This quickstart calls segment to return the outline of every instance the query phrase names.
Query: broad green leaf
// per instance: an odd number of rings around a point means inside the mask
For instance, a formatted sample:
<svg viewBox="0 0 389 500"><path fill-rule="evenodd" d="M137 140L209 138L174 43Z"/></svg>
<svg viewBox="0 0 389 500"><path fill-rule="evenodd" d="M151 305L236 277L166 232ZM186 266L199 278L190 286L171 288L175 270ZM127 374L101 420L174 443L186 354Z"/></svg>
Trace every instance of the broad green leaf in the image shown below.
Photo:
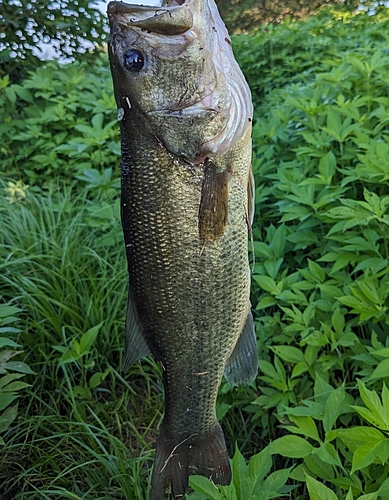
<svg viewBox="0 0 389 500"><path fill-rule="evenodd" d="M110 371L111 371L110 368L108 368L103 372L97 372L93 374L89 380L89 387L92 389L99 386L104 379L105 381L105 379Z"/></svg>
<svg viewBox="0 0 389 500"><path fill-rule="evenodd" d="M263 295L260 299L255 308L257 310L266 309L264 308L270 307L276 304L277 304L277 300L275 297L268 295Z"/></svg>
<svg viewBox="0 0 389 500"><path fill-rule="evenodd" d="M355 406L354 408L363 416L369 420L372 423L385 430L389 430L389 422L385 420L386 413L376 392L377 391L369 391L361 380L358 380L358 386L361 397L364 403L370 411L363 410L363 408Z"/></svg>
<svg viewBox="0 0 389 500"><path fill-rule="evenodd" d="M333 491L322 483L318 481L312 477L306 474L306 482L310 498L310 500L338 500L337 497Z"/></svg>
<svg viewBox="0 0 389 500"><path fill-rule="evenodd" d="M15 342L9 339L4 337L0 337L0 348L7 346L10 347L16 348L21 346Z"/></svg>
<svg viewBox="0 0 389 500"><path fill-rule="evenodd" d="M253 278L254 280L263 290L273 294L277 294L281 291L274 280L274 279L268 276L262 275L263 276L258 275L254 275Z"/></svg>
<svg viewBox="0 0 389 500"><path fill-rule="evenodd" d="M4 375L4 376L0 378L0 390L4 388L8 384L13 381L21 378L25 376L24 374L13 373L13 374Z"/></svg>
<svg viewBox="0 0 389 500"><path fill-rule="evenodd" d="M345 324L345 320L344 316L341 312L339 307L337 307L334 311L331 318L331 322L333 326L336 333L340 334L344 330Z"/></svg>
<svg viewBox="0 0 389 500"><path fill-rule="evenodd" d="M347 443L351 440L357 443L372 442L378 443L385 441L385 437L382 432L377 429L371 427L365 426L359 426L346 429L338 429L338 435Z"/></svg>
<svg viewBox="0 0 389 500"><path fill-rule="evenodd" d="M35 374L35 373L26 363L18 361L10 361L6 363L5 363L4 367L6 370L10 370L19 372L25 374Z"/></svg>
<svg viewBox="0 0 389 500"><path fill-rule="evenodd" d="M80 354L84 354L88 353L94 342L98 334L100 329L104 323L105 322L101 322L90 329L82 335L80 343Z"/></svg>
<svg viewBox="0 0 389 500"><path fill-rule="evenodd" d="M259 453L255 455L250 459L248 467L249 474L255 485L256 483L261 482L264 478L270 471L272 466L271 449L270 445L268 445Z"/></svg>
<svg viewBox="0 0 389 500"><path fill-rule="evenodd" d="M305 361L303 362L297 363L293 368L291 378L298 377L303 373L307 371L309 367L307 363Z"/></svg>
<svg viewBox="0 0 389 500"><path fill-rule="evenodd" d="M364 407L359 406L355 405L350 405L353 409L357 411L366 421L375 426L381 429L385 430L389 430L388 424L386 422L382 417L377 411L372 411Z"/></svg>
<svg viewBox="0 0 389 500"><path fill-rule="evenodd" d="M341 413L346 400L346 396L345 393L344 388L345 387L341 386L334 390L330 393L326 401L323 419L323 425L325 432L329 432L333 427L337 419Z"/></svg>
<svg viewBox="0 0 389 500"><path fill-rule="evenodd" d="M286 228L285 224L281 224L277 229L274 234L272 238L271 242L269 246L274 252L276 259L279 259L283 257L286 243Z"/></svg>
<svg viewBox="0 0 389 500"><path fill-rule="evenodd" d="M17 314L23 310L15 306L0 304L0 318L4 318L8 316L11 316Z"/></svg>
<svg viewBox="0 0 389 500"><path fill-rule="evenodd" d="M377 457L380 461L383 466L388 460L389 456L389 439L384 440L386 441L381 442L377 448L378 452L377 453Z"/></svg>
<svg viewBox="0 0 389 500"><path fill-rule="evenodd" d="M303 354L301 350L295 347L291 346L272 346L271 349L282 359L287 362L293 363L304 362L305 364L305 359Z"/></svg>
<svg viewBox="0 0 389 500"><path fill-rule="evenodd" d="M17 404L13 406L8 406L1 415L0 422L0 433L3 432L10 426L17 416L18 410L18 404Z"/></svg>
<svg viewBox="0 0 389 500"><path fill-rule="evenodd" d="M358 500L378 500L378 498L382 498L379 496L379 492L372 492L374 493L365 494L358 497Z"/></svg>
<svg viewBox="0 0 389 500"><path fill-rule="evenodd" d="M2 387L2 391L7 392L17 391L31 386L32 385L21 381L14 381L16 382L12 382L3 388Z"/></svg>
<svg viewBox="0 0 389 500"><path fill-rule="evenodd" d="M293 458L302 458L307 456L311 454L314 448L308 441L298 436L291 435L289 436L284 436L275 440L271 444L271 450L272 454L276 453L286 457Z"/></svg>
<svg viewBox="0 0 389 500"><path fill-rule="evenodd" d="M370 380L373 380L378 378L380 379L384 378L389 377L389 358L388 358L381 361L374 370L372 374L370 376Z"/></svg>
<svg viewBox="0 0 389 500"><path fill-rule="evenodd" d="M370 442L366 442L357 448L354 452L352 461L352 465L351 474L371 464L375 460L379 453L381 443Z"/></svg>
<svg viewBox="0 0 389 500"><path fill-rule="evenodd" d="M0 411L4 410L4 409L12 403L18 396L11 393L0 393Z"/></svg>
<svg viewBox="0 0 389 500"><path fill-rule="evenodd" d="M342 464L338 453L335 448L331 443L327 442L328 443L323 443L318 449L314 448L316 453L322 461L331 465L335 465L342 468Z"/></svg>
<svg viewBox="0 0 389 500"><path fill-rule="evenodd" d="M314 454L308 456L304 458L304 464L309 471L313 474L315 474L318 478L328 480L334 479L334 467L324 462L320 459L316 453L312 453Z"/></svg>
<svg viewBox="0 0 389 500"><path fill-rule="evenodd" d="M310 271L312 275L319 284L323 283L325 279L325 272L321 267L320 265L313 261L309 259L308 260L308 266Z"/></svg>
<svg viewBox="0 0 389 500"><path fill-rule="evenodd" d="M248 484L247 475L248 467L245 460L243 456L237 446L232 460L232 464L233 480L236 491L239 498L249 498L252 490L253 485L249 488Z"/></svg>
<svg viewBox="0 0 389 500"><path fill-rule="evenodd" d="M280 496L279 490L285 485L289 478L291 471L293 467L290 468L278 470L270 474L264 481L261 489L258 488L259 492L259 498L268 499L279 498ZM255 489L252 493L256 493ZM260 494L262 490L262 495Z"/></svg>
<svg viewBox="0 0 389 500"><path fill-rule="evenodd" d="M319 164L318 168L320 173L324 178L329 183L336 170L336 159L333 153L330 151L323 156L320 161Z"/></svg>
<svg viewBox="0 0 389 500"><path fill-rule="evenodd" d="M193 490L206 496L207 499L216 500L223 500L223 496L218 490L216 486L208 478L201 476L196 475L189 477L189 485Z"/></svg>
<svg viewBox="0 0 389 500"><path fill-rule="evenodd" d="M302 416L290 415L290 420L295 423L305 436L309 437L318 442L321 442L315 422L312 417L308 416ZM288 428L291 429L290 425Z"/></svg>

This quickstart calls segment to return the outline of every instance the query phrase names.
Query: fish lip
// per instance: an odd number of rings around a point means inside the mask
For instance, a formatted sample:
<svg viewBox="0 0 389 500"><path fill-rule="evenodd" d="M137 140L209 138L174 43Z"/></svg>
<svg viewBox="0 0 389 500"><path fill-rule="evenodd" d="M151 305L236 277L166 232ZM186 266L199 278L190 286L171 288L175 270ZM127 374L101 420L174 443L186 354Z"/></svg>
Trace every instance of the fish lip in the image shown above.
<svg viewBox="0 0 389 500"><path fill-rule="evenodd" d="M193 24L193 0L184 0L182 4L178 3L168 6L159 6L132 4L119 1L111 1L107 7L107 12L111 29L116 25L120 25L126 28L138 28L158 34L173 35L183 34L192 28Z"/></svg>
<svg viewBox="0 0 389 500"><path fill-rule="evenodd" d="M107 10L108 15L119 14L129 14L134 12L134 10L144 11L149 10L153 8L156 10L165 10L169 8L164 8L148 6L136 4L131 4L119 1L112 1L108 3Z"/></svg>

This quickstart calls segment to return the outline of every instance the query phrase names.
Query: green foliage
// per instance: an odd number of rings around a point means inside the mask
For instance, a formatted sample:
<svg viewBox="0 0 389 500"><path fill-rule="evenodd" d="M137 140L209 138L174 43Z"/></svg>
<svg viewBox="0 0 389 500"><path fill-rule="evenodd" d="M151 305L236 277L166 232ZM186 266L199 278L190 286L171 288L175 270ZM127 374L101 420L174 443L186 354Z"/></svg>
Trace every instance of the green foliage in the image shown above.
<svg viewBox="0 0 389 500"><path fill-rule="evenodd" d="M114 222L96 224L96 219L91 217L89 198L93 196L93 206L101 204L103 199L113 205L113 195L104 191L99 195L98 188L80 188L78 194L70 187L55 185L34 193L22 183L0 185L0 287L5 297L14 297L23 309L23 319L17 331L11 331L11 323L6 333L12 343L14 335L29 353L29 364L38 376L25 375L33 386L24 388L25 395L19 398L19 419L4 430L5 445L0 456L0 494L13 498L73 498L78 497L101 498L101 491L109 489L109 498L146 500L148 496L145 473L151 467L150 447L146 440L153 439L151 429L160 418L162 406L161 388L157 380L158 368L150 361L131 370L129 377L140 388L131 387L117 370L121 363L126 297L127 272L118 211L114 213ZM145 392L145 398L136 397L140 390Z"/></svg>
<svg viewBox="0 0 389 500"><path fill-rule="evenodd" d="M297 23L288 20L280 26L271 25L259 27L252 34L233 36L234 51L252 91L257 120L262 122L264 110L268 112L285 97L276 90L294 83L300 85L313 81L318 73L325 73L331 67L331 60L339 58L339 54L348 52L357 57L373 53L378 44L385 50L388 43L389 22L386 8L372 16L364 11L359 11L356 15L348 11L323 9L316 16L307 18ZM270 133L286 138L282 123L275 114L273 121L267 124ZM332 85L336 86L338 80L342 80L342 74L340 69L333 77ZM304 104L308 110L315 105L303 97ZM310 109L311 115L316 110Z"/></svg>
<svg viewBox="0 0 389 500"><path fill-rule="evenodd" d="M317 13L321 7L335 4L339 4L353 11L362 2L358 0L347 0L343 1L335 0L331 1L327 0L290 0L286 3L285 0L224 0L218 6L224 21L230 32L239 33L256 30L260 25L273 23L276 24L289 19L294 21Z"/></svg>
<svg viewBox="0 0 389 500"><path fill-rule="evenodd" d="M99 190L106 191L117 186L111 178L112 171L108 168L118 163L119 147L119 136L116 121L115 101L107 61L100 59L92 68L85 64L73 63L63 71L58 63L50 63L34 72L20 84L11 84L8 77L0 78L0 113L6 118L0 125L0 169L10 177L17 177L32 187L38 180L40 186L45 186L53 180L54 176L62 181L72 183L76 177Z"/></svg>
<svg viewBox="0 0 389 500"><path fill-rule="evenodd" d="M104 28L106 23L104 16L93 4L85 0L64 0L60 3L50 2L46 0L3 0L0 6L0 32L2 33L0 51L0 77L10 73L12 80L18 80L25 75L25 71L35 69L41 62L37 54L42 50L42 43L46 44L50 43L51 50L55 50L57 56L82 58L91 61L90 50L100 49L107 36L107 32Z"/></svg>
<svg viewBox="0 0 389 500"><path fill-rule="evenodd" d="M257 30L259 26L273 24L277 25L281 22L296 21L320 13L320 9L330 6L336 6L337 10L341 9L352 14L361 10L370 13L375 13L380 9L384 10L387 4L384 0L290 0L224 0L217 5L219 9L224 21L230 32L238 33L251 32Z"/></svg>
<svg viewBox="0 0 389 500"><path fill-rule="evenodd" d="M24 352L19 350L20 345L5 336L11 334L11 335L18 334L21 330L13 325L19 320L15 315L20 313L21 309L15 306L2 303L0 305L0 404L0 434L5 432L16 418L18 413L18 404L13 404L19 395L18 392L23 389L31 385L21 380L26 374L34 374L30 367L23 361L10 360ZM0 436L0 447L5 445L4 439Z"/></svg>
<svg viewBox="0 0 389 500"><path fill-rule="evenodd" d="M280 470L270 473L272 467L272 463L270 446L267 446L259 453L253 456L247 464L241 453L236 449L232 462L233 479L230 485L226 486L217 486L207 478L199 476L194 476L190 478L190 485L193 489L195 493L188 496L188 500L203 500L207 499L216 500L268 500L274 498L279 498L293 489L286 485L292 467Z"/></svg>
<svg viewBox="0 0 389 500"><path fill-rule="evenodd" d="M252 386L235 388L222 381L217 408L230 448L237 448L232 462L233 484L215 487L207 478L191 477L192 500L270 498L362 500L389 499L389 286L389 207L388 184L389 180L388 9L370 15L328 11L301 22L269 27L253 36L234 37L234 48L252 88L256 109L253 164L256 181L256 216L253 229L255 258L251 296L259 341L259 377ZM26 348L29 364L38 376L25 373L26 386L20 391L18 418L1 430L4 443L0 463L0 494L12 498L99 498L148 499L151 454L162 409L161 385L157 365L150 359L131 367L129 376L118 373L122 352L127 278L118 207L118 163L119 143L108 63L99 61L92 67L77 63L61 67L53 63L30 74L22 84L12 84L5 76L1 81L0 108L6 118L0 125L1 175L4 180L0 192L0 287L4 303L19 307L18 331L3 332L7 339ZM0 347L0 351L13 349L12 345Z"/></svg>

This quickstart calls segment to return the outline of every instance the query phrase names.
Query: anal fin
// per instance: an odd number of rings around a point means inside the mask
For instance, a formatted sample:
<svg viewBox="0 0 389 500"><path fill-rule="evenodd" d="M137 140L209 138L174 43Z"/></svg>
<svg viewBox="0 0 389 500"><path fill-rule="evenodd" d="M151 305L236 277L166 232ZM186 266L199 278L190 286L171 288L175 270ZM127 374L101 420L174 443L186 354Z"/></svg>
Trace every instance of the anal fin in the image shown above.
<svg viewBox="0 0 389 500"><path fill-rule="evenodd" d="M129 290L128 297L125 331L125 345L123 363L123 370L125 371L134 363L143 357L151 354L143 335L143 329L138 316L137 308L132 296L131 290Z"/></svg>
<svg viewBox="0 0 389 500"><path fill-rule="evenodd" d="M233 385L247 385L254 381L258 372L258 365L257 342L255 327L251 310L249 311L246 322L235 347L231 355L226 364L225 372L224 374L228 382Z"/></svg>

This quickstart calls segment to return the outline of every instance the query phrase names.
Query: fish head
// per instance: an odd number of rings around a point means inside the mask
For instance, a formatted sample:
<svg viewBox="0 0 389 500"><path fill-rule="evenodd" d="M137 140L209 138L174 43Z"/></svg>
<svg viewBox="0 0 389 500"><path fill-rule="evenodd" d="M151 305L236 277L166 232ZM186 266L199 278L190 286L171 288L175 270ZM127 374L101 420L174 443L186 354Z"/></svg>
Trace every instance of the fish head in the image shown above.
<svg viewBox="0 0 389 500"><path fill-rule="evenodd" d="M141 133L153 135L170 152L192 163L201 163L207 158L225 152L242 137L250 125L252 110L250 90L233 56L228 35L213 0L164 0L160 7L133 5L120 2L112 2L107 6L110 24L109 55L117 105L125 122L131 112Z"/></svg>

